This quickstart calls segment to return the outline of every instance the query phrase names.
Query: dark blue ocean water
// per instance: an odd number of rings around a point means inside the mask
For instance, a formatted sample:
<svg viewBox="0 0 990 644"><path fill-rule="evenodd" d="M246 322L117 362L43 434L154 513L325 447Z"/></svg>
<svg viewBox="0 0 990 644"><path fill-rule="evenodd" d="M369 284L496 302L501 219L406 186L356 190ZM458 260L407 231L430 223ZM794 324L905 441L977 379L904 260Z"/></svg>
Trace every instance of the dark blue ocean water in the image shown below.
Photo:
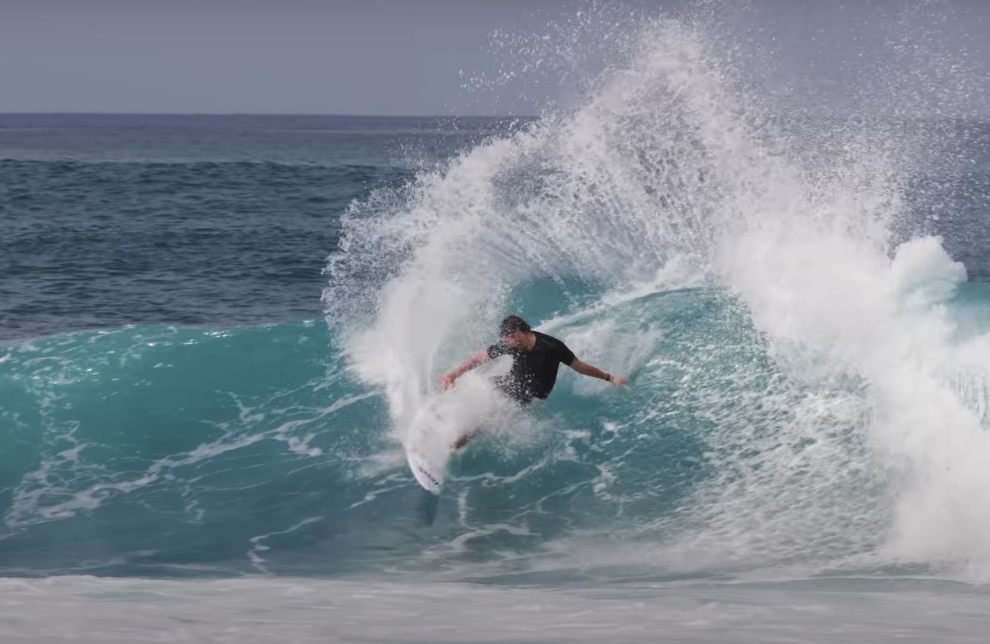
<svg viewBox="0 0 990 644"><path fill-rule="evenodd" d="M393 187L410 178L417 167L432 164L505 124L497 120L385 119L350 117L276 117L7 115L0 118L3 285L2 338L23 338L67 331L156 322L184 324L238 324L318 318L327 255L337 249L340 217L350 202L378 189Z"/></svg>

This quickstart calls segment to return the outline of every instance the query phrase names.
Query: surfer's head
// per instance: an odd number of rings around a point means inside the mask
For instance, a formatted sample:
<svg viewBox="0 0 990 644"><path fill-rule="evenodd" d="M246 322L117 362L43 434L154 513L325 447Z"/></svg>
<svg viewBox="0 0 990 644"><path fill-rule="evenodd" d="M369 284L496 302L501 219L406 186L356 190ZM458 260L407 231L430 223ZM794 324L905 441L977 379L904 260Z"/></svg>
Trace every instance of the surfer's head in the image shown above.
<svg viewBox="0 0 990 644"><path fill-rule="evenodd" d="M503 341L516 342L520 339L518 334L530 332L531 328L529 324L519 316L511 315L504 318L501 323L499 329L499 333L500 337Z"/></svg>

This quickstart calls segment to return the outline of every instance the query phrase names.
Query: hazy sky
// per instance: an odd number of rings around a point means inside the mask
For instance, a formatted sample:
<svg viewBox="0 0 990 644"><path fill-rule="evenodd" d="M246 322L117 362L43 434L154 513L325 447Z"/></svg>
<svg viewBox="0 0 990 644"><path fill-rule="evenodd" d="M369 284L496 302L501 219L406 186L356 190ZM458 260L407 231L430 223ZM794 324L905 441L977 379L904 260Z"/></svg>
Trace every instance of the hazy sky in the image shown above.
<svg viewBox="0 0 990 644"><path fill-rule="evenodd" d="M482 96L463 89L465 77L484 69L497 69L498 63L488 51L489 35L495 31L545 30L547 20L574 14L582 3L569 0L99 0L0 0L0 112L290 113L443 115L457 113L534 113L539 100L503 94L496 109ZM793 76L812 86L816 76L830 76L833 84L852 39L849 21L868 6L902 4L906 2L845 2L834 0L779 1L755 13L775 25ZM968 43L976 62L990 62L990 38L979 36L989 31L990 2L959 1L962 18L955 17L952 30L968 28L979 37ZM668 7L684 2L644 0L635 4Z"/></svg>

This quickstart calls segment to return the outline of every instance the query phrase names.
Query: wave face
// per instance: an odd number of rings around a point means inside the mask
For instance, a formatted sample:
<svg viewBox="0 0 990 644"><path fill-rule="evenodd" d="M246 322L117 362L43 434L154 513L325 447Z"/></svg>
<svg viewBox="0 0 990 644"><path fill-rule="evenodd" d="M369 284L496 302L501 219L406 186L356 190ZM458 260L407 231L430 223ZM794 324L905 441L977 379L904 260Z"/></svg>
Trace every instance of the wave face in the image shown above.
<svg viewBox="0 0 990 644"><path fill-rule="evenodd" d="M789 387L741 308L725 294L689 289L648 294L560 324L557 331L579 348L625 328L626 343L620 348L650 362L629 395L604 394L598 385L565 377L537 420L518 419L525 434L497 433L453 460L447 495L437 503L417 487L388 431L393 425L382 397L345 373L322 322L217 329L144 326L50 337L8 348L0 363L6 405L2 420L3 547L11 563L6 574L208 575L257 572L328 575L412 571L479 575L476 566L500 572L533 571L563 556L557 549L577 535L594 535L642 545L674 539L697 520L698 499L726 486L763 486L766 495L791 487L808 502L826 491L839 499L870 484L868 472L815 461L812 438L793 439L795 470L783 480L766 480L750 471L780 447L781 433L800 414L767 407L767 397L798 408L812 392ZM852 418L837 412L817 417L847 454L864 451ZM816 538L824 548L842 552L858 546L847 534ZM806 531L829 509L808 507ZM828 477L809 490L807 467ZM856 522L868 525L877 518L866 512ZM626 565L617 561L608 567L617 575Z"/></svg>
<svg viewBox="0 0 990 644"><path fill-rule="evenodd" d="M301 323L224 330L146 326L56 336L9 348L3 360L4 413L3 418L3 542L10 573L34 574L71 571L133 574L170 568L208 571L237 570L265 548L266 534L280 532L272 527L294 514L345 502L348 486L332 484L347 468L348 451L366 445L369 437L357 428L374 416L366 394L338 382L337 371L326 363L327 331L323 324ZM329 418L339 430L331 435L322 430Z"/></svg>

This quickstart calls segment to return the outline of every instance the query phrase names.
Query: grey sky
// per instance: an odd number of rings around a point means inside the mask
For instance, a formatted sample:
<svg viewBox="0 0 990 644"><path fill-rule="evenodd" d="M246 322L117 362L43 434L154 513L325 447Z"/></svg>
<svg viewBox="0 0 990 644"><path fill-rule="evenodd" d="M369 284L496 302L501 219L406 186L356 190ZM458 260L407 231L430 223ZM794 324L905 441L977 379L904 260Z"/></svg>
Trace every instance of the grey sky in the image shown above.
<svg viewBox="0 0 990 644"><path fill-rule="evenodd" d="M488 37L494 30L541 30L548 19L573 14L581 3L570 0L183 0L81 0L72 2L45 0L0 0L0 112L73 112L431 114L533 113L540 99L517 97L507 90L497 101L464 91L460 71L471 73L498 66L488 51ZM752 14L777 29L785 71L806 85L837 83L842 56L856 43L850 23L858 15L872 15L860 2L782 0ZM978 35L987 32L990 3L960 0L949 43L953 48L966 28ZM990 68L990 38L976 38L967 44L977 62ZM638 3L655 6L684 4L673 0L644 0ZM552 97L557 88L545 88L545 96ZM874 1L872 7L899 3Z"/></svg>

